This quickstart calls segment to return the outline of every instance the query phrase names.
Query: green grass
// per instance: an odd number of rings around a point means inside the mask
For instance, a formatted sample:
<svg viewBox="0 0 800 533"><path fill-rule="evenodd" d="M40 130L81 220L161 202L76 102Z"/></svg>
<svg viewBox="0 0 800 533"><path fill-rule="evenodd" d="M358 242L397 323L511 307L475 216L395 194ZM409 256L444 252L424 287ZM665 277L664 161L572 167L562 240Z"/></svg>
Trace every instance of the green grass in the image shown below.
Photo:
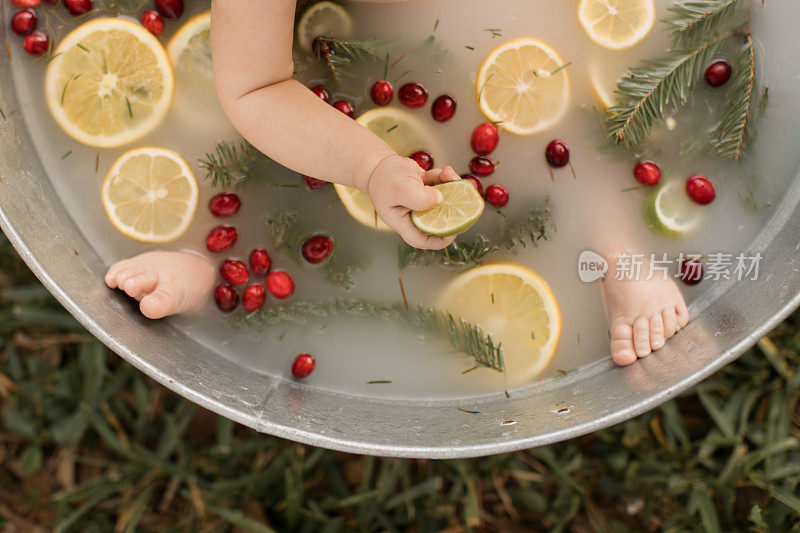
<svg viewBox="0 0 800 533"><path fill-rule="evenodd" d="M790 318L752 351L679 398L633 420L581 438L541 448L473 460L440 461L384 459L331 452L261 435L199 408L160 387L92 339L40 287L3 239L0 249L0 531L263 531L528 531L551 530L588 531L797 531L800 527L800 453L798 397L800 393L800 313Z"/></svg>

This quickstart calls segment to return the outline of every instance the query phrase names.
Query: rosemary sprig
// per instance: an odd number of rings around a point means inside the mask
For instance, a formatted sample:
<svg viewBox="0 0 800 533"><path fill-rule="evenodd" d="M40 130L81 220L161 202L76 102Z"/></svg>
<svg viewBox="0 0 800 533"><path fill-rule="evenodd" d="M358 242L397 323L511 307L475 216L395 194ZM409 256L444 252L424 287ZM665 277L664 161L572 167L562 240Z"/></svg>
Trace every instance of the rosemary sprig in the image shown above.
<svg viewBox="0 0 800 533"><path fill-rule="evenodd" d="M353 75L352 69L354 65L362 64L369 61L383 61L387 50L386 43L376 38L370 38L354 40L337 39L329 36L321 36L314 40L313 48L314 56L330 73L334 80L340 81Z"/></svg>
<svg viewBox="0 0 800 533"><path fill-rule="evenodd" d="M500 371L504 369L501 346L495 343L491 336L485 333L481 327L445 312L427 306L417 305L407 309L402 302L390 304L382 304L360 299L349 299L336 298L317 302L299 302L263 309L254 313L233 317L232 324L236 327L259 327L270 326L285 322L304 324L313 319L326 319L342 315L346 315L394 321L400 320L406 325L444 338L456 349L472 357L477 364Z"/></svg>
<svg viewBox="0 0 800 533"><path fill-rule="evenodd" d="M223 141L216 144L213 152L206 153L204 157L199 160L199 165L206 173L205 179L211 182L212 188L231 189L239 186L248 179L253 164L260 153L251 145L245 141L237 143Z"/></svg>

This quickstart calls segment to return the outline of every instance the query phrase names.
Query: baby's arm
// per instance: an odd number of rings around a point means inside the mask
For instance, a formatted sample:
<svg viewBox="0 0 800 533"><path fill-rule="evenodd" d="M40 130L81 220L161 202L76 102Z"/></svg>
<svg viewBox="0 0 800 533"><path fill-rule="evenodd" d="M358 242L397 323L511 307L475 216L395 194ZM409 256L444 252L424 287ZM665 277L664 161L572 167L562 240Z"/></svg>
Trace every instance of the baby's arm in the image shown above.
<svg viewBox="0 0 800 533"><path fill-rule="evenodd" d="M356 188L370 195L379 216L411 245L421 248L443 248L454 239L426 236L410 222L409 211L429 209L441 201L441 193L427 185L458 178L453 170L423 172L413 160L399 156L380 138L320 99L300 83L292 79L293 71L292 48L295 0L215 0L212 4L211 34L215 84L223 108L236 129L255 147L279 163L300 173Z"/></svg>

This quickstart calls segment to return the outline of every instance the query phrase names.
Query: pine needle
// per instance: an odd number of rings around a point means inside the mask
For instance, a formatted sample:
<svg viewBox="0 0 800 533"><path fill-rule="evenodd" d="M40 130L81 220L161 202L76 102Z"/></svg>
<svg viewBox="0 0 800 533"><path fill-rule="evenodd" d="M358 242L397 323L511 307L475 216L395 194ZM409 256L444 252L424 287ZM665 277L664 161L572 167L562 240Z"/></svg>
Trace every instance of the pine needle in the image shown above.
<svg viewBox="0 0 800 533"><path fill-rule="evenodd" d="M671 27L673 48L677 49L694 48L716 35L729 32L738 26L742 24L742 15L751 0L693 0L676 3L668 8L671 14L664 22Z"/></svg>
<svg viewBox="0 0 800 533"><path fill-rule="evenodd" d="M126 15L137 16L147 2L146 0L103 0L101 3L102 8L112 12L117 15Z"/></svg>
<svg viewBox="0 0 800 533"><path fill-rule="evenodd" d="M322 36L315 39L313 47L315 56L330 73L335 80L341 81L345 78L353 76L352 68L356 65L372 61L378 61L383 62L387 51L386 43L376 38L370 38L354 40L335 39L331 37Z"/></svg>
<svg viewBox="0 0 800 533"><path fill-rule="evenodd" d="M346 315L393 321L401 320L405 325L442 337L456 349L474 358L477 364L500 371L504 369L501 347L493 341L492 337L484 332L481 327L445 312L421 305L412 306L408 311L402 302L390 304L380 304L361 299L349 299L336 298L317 302L297 302L276 307L264 308L258 312L234 317L232 321L234 327L261 327L270 326L285 322L290 322L302 325L314 319L327 319L337 316Z"/></svg>
<svg viewBox="0 0 800 533"><path fill-rule="evenodd" d="M205 179L211 182L212 187L220 189L229 190L239 186L248 179L253 164L259 156L260 152L244 140L238 143L223 141L216 144L213 152L207 153L199 161L199 165L206 173Z"/></svg>

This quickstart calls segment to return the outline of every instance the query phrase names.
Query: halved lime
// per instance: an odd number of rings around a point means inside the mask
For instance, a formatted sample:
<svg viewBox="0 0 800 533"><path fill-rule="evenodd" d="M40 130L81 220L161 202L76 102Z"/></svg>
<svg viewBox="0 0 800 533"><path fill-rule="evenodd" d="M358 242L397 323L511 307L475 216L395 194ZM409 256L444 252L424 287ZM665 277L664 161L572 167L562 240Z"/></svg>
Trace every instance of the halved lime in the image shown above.
<svg viewBox="0 0 800 533"><path fill-rule="evenodd" d="M303 14L297 26L297 37L299 46L307 52L311 52L314 40L320 36L334 37L342 39L350 38L353 31L353 22L347 10L340 5L330 1L323 1L311 5Z"/></svg>
<svg viewBox="0 0 800 533"><path fill-rule="evenodd" d="M665 182L645 203L644 214L645 221L650 229L659 234L666 236L676 236L683 235L695 229L701 221L702 209L689 199L685 191L685 185L682 180L676 179Z"/></svg>
<svg viewBox="0 0 800 533"><path fill-rule="evenodd" d="M457 235L465 232L479 220L484 209L484 201L473 184L467 180L458 180L434 186L444 194L442 202L428 211L415 211L411 213L411 219L417 228L427 234L439 236L448 236Z"/></svg>

